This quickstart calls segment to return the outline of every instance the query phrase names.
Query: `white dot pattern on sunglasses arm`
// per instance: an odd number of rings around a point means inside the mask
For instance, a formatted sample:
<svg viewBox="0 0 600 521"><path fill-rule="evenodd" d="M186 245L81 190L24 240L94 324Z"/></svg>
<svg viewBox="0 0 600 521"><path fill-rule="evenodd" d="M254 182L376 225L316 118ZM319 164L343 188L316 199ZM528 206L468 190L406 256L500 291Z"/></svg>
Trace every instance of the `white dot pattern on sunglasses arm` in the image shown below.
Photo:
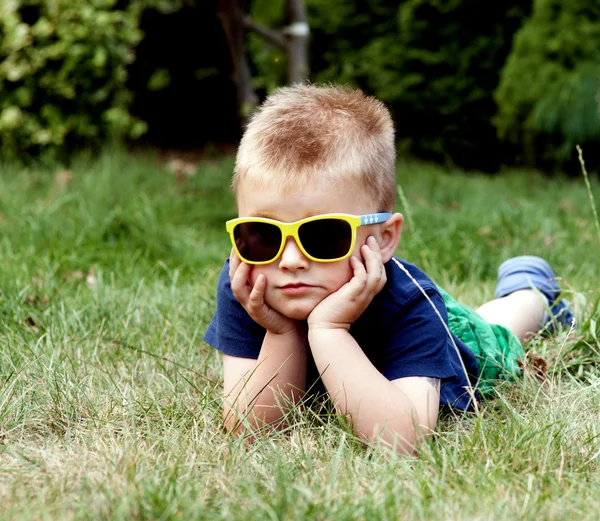
<svg viewBox="0 0 600 521"><path fill-rule="evenodd" d="M385 221L392 215L389 213L378 213L374 214L367 214L361 216L361 225L374 224Z"/></svg>

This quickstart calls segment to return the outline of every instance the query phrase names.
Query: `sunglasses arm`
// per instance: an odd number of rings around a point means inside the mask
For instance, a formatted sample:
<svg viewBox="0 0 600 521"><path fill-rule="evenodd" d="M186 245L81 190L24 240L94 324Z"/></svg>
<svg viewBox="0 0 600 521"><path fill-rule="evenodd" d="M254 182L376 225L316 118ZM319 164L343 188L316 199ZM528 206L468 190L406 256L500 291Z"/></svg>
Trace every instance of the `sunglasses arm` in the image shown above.
<svg viewBox="0 0 600 521"><path fill-rule="evenodd" d="M392 215L392 213L385 212L385 213L366 214L360 216L360 226L381 223L387 221Z"/></svg>

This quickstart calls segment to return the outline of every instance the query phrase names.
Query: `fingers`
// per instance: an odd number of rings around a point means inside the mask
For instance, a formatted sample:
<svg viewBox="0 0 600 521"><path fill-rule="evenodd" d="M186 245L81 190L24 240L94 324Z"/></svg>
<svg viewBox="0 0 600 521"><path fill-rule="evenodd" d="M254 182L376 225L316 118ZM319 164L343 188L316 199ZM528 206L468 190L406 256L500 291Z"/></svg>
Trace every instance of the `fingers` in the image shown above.
<svg viewBox="0 0 600 521"><path fill-rule="evenodd" d="M296 321L288 318L273 310L265 300L267 289L267 277L263 274L258 275L252 286L250 278L254 266L241 261L233 248L230 254L230 266L229 270L231 289L234 296L253 320L266 329L277 334L282 334L297 330L297 325Z"/></svg>
<svg viewBox="0 0 600 521"><path fill-rule="evenodd" d="M234 248L232 248L230 253L229 260L230 260L229 273L230 279L232 279L234 274L238 267L242 262L240 258L238 256Z"/></svg>
<svg viewBox="0 0 600 521"><path fill-rule="evenodd" d="M365 261L365 268L367 276L367 280L365 284L365 291L377 293L384 287L387 281L387 277L382 258L381 251L377 242L373 236L370 236L367 240L366 244L361 247L361 252Z"/></svg>
<svg viewBox="0 0 600 521"><path fill-rule="evenodd" d="M245 305L250 293L249 278L251 267L250 265L243 263L239 260L236 262L232 261L233 269L230 264L230 279L232 292L239 302Z"/></svg>
<svg viewBox="0 0 600 521"><path fill-rule="evenodd" d="M237 268L231 278L231 284L232 292L237 299L251 316L260 323L263 318L265 307L265 296L267 284L266 276L260 274L252 287L250 283L249 277L252 266L239 261Z"/></svg>
<svg viewBox="0 0 600 521"><path fill-rule="evenodd" d="M249 295L246 307L249 314L260 324L268 324L269 320L269 309L265 302L266 282L266 277L261 274L258 277Z"/></svg>
<svg viewBox="0 0 600 521"><path fill-rule="evenodd" d="M350 287L359 293L363 291L367 284L368 280L368 275L364 264L356 257L352 256L350 260L350 264L353 270L353 277L349 283Z"/></svg>
<svg viewBox="0 0 600 521"><path fill-rule="evenodd" d="M266 287L266 278L263 274L259 275L249 296L248 301L249 306L252 311L256 312L262 309L264 305L264 299Z"/></svg>
<svg viewBox="0 0 600 521"><path fill-rule="evenodd" d="M367 240L367 243L361 247L361 254L363 255L364 263L354 256L350 257L350 264L353 270L353 277L347 284L347 290L351 298L364 297L371 298L380 291L385 285L387 278L379 246L374 237L370 236Z"/></svg>

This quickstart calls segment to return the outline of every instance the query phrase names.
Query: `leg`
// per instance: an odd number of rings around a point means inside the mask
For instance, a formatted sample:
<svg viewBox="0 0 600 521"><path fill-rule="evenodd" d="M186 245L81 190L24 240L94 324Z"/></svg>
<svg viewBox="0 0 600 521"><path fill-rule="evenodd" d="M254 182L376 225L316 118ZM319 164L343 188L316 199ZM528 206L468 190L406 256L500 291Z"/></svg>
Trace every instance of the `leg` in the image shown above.
<svg viewBox="0 0 600 521"><path fill-rule="evenodd" d="M526 341L539 330L544 321L547 303L544 296L538 292L530 289L522 289L514 292L504 297L493 300L486 303L477 309L477 312L489 323L502 325L514 333L523 344Z"/></svg>
<svg viewBox="0 0 600 521"><path fill-rule="evenodd" d="M565 299L560 299L560 289L550 265L544 260L539 257L531 256L522 256L509 259L500 266L498 272L498 282L495 294L495 300L489 302L480 307L477 311L487 322L503 325L515 334L522 343L532 335L544 328L548 331L554 331L556 325L569 326L573 317L570 305Z"/></svg>

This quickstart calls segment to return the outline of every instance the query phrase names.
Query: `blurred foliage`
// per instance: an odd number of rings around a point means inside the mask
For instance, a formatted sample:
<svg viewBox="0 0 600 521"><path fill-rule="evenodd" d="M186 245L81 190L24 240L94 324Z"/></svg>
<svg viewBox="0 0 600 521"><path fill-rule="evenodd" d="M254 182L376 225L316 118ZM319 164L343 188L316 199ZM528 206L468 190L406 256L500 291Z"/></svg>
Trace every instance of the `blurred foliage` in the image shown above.
<svg viewBox="0 0 600 521"><path fill-rule="evenodd" d="M341 0L305 0L308 13L311 35L310 64L314 80L357 85L358 64L362 58L361 50L369 41L394 29L395 25L394 19L397 3L386 0L355 1ZM285 51L267 42L257 35L249 33L248 48L252 66L254 70L253 84L260 95L265 96L286 82L286 60ZM254 21L271 28L282 28L286 23L285 0L252 0L250 4L249 14Z"/></svg>
<svg viewBox="0 0 600 521"><path fill-rule="evenodd" d="M400 3L383 0L347 3L342 0L308 0L314 29L315 49L326 49L316 70L315 79L353 83L375 95L386 103L394 115L400 147L426 158L491 170L498 168L501 153L491 118L497 110L491 93L498 84L499 73L510 50L512 36L528 13L529 1L515 0L499 3L485 3L475 0L406 0Z"/></svg>
<svg viewBox="0 0 600 521"><path fill-rule="evenodd" d="M407 151L424 158L491 171L518 158L538 167L560 163L572 155L574 144L590 145L600 139L596 97L600 67L600 1L516 0L488 3L472 0L305 0L311 29L310 67L313 81L352 84L381 99L390 109L395 120L400 153ZM145 144L194 147L211 140L235 140L239 130L235 106L235 87L227 44L216 14L217 0L0 0L0 155L11 156L35 155L45 150L68 151L79 144L97 144L116 138L138 138L143 135ZM254 87L261 99L286 82L287 68L285 51L250 32L247 41ZM254 21L275 30L287 26L286 0L247 0L245 4Z"/></svg>
<svg viewBox="0 0 600 521"><path fill-rule="evenodd" d="M533 13L516 35L513 49L502 72L500 84L495 94L499 109L495 122L500 137L518 144L524 151L524 160L531 164L553 164L557 167L566 160L575 158L575 144L587 144L600 139L600 122L598 117L596 96L600 74L600 0L571 0L567 3L560 0L535 0Z"/></svg>
<svg viewBox="0 0 600 521"><path fill-rule="evenodd" d="M285 50L273 44L267 42L261 37L251 32L248 36L247 45L253 69L253 88L264 96L271 92L276 88L286 83L287 72ZM286 0L254 0L250 6L249 14L255 22L270 28L279 28L284 24Z"/></svg>
<svg viewBox="0 0 600 521"><path fill-rule="evenodd" d="M3 0L0 6L0 132L0 153L6 156L20 156L67 149L84 141L88 143L125 136L138 137L146 131L146 123L132 117L128 110L132 95L126 87L127 67L135 58L134 49L143 36L139 28L139 20L142 10L149 7L168 11L179 8L180 2L172 0L132 0L121 6L117 5L116 0Z"/></svg>

